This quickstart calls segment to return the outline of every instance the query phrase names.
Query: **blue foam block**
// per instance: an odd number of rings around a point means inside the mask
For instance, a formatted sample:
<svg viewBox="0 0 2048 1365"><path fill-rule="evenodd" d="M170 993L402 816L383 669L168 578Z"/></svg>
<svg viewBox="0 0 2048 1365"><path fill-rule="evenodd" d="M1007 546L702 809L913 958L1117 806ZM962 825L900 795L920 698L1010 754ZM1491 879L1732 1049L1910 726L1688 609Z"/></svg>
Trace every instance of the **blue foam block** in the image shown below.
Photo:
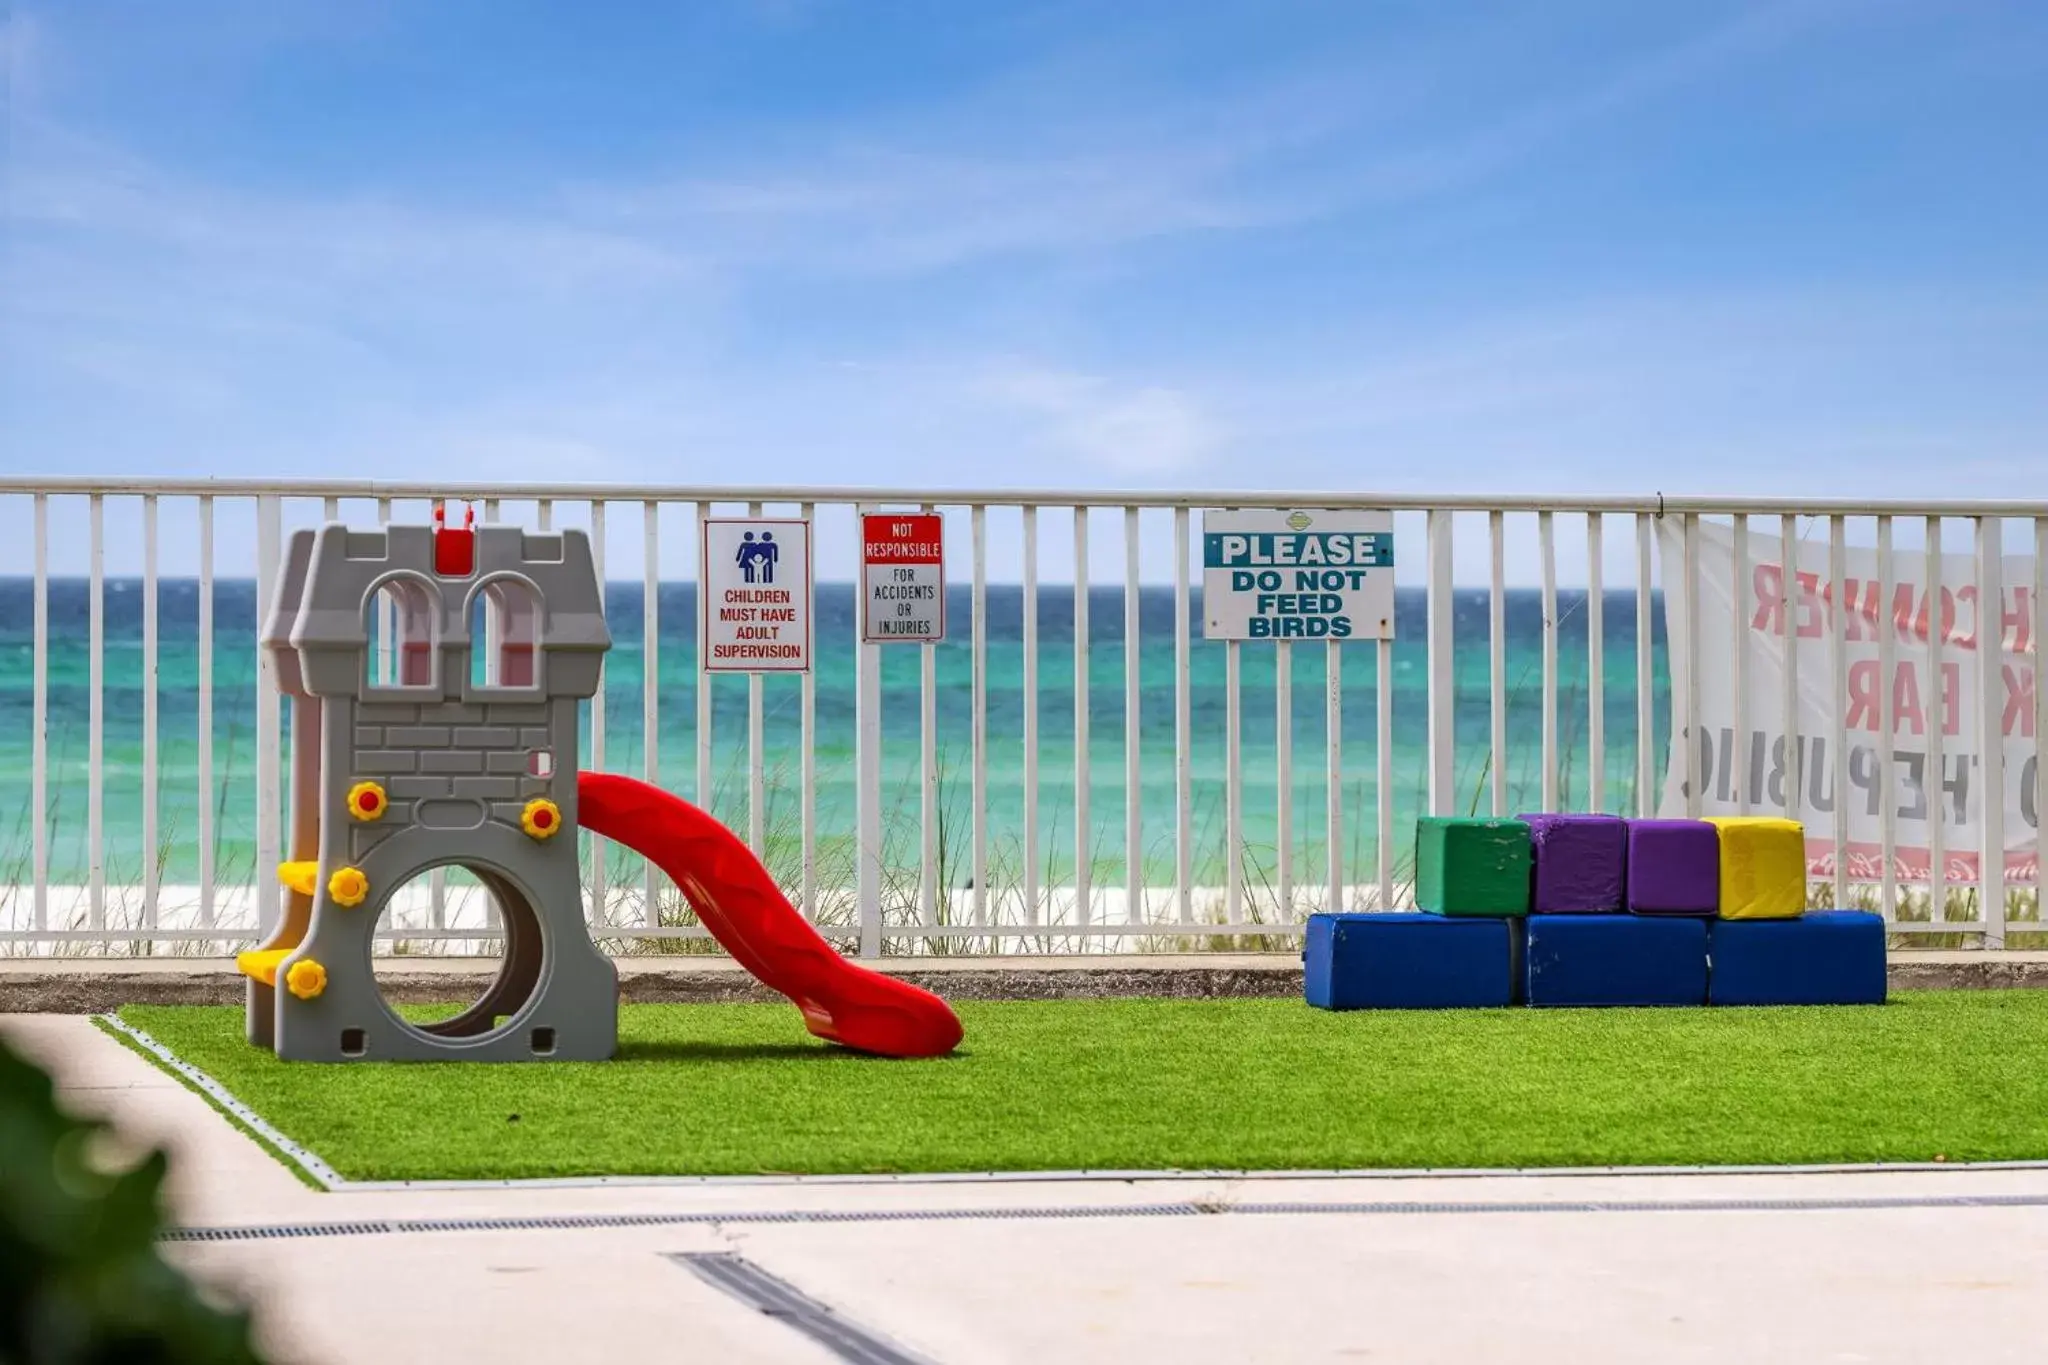
<svg viewBox="0 0 2048 1365"><path fill-rule="evenodd" d="M1814 911L1798 919L1714 921L1710 932L1710 1001L1722 1005L1884 1004L1887 992L1886 932L1880 915L1850 911Z"/></svg>
<svg viewBox="0 0 2048 1365"><path fill-rule="evenodd" d="M1530 915L1525 953L1526 999L1531 1006L1616 1006L1701 1005L1706 1002L1708 982L1707 927L1703 920L1609 915Z"/></svg>
<svg viewBox="0 0 2048 1365"><path fill-rule="evenodd" d="M1513 1003L1519 923L1508 919L1389 912L1311 915L1307 926L1304 965L1305 997L1311 1006L1328 1009L1402 1008L1415 1009L1504 1006Z"/></svg>

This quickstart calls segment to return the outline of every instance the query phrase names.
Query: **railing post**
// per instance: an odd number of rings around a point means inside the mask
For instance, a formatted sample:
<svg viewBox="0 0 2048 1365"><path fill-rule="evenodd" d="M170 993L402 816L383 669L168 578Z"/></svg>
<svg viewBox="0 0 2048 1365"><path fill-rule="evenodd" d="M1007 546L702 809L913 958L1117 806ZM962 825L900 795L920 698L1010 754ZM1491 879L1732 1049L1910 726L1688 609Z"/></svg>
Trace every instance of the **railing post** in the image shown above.
<svg viewBox="0 0 2048 1365"><path fill-rule="evenodd" d="M484 657L483 678L488 685L498 685L501 681L503 634L500 613L490 601L482 598L479 603L484 627ZM502 911L489 887L479 886L476 891L483 905L485 931L503 932ZM486 525L500 522L501 500L487 497L484 501L483 519ZM328 499L326 515L329 520L335 519L338 510L333 499Z"/></svg>
<svg viewBox="0 0 2048 1365"><path fill-rule="evenodd" d="M1586 622L1588 645L1588 789L1585 809L1594 812L1606 811L1606 794L1604 636L1605 626L1603 517L1595 511L1587 515L1587 575Z"/></svg>
<svg viewBox="0 0 2048 1365"><path fill-rule="evenodd" d="M2004 948L2006 927L2004 827L2006 776L2003 727L2004 701L2002 672L2004 623L2002 558L2003 520L1995 517L1977 517L1975 524L1977 563L1977 614L1976 637L1980 762L1975 779L1981 798L1979 892L1984 928L1984 948L1995 952Z"/></svg>
<svg viewBox="0 0 2048 1365"><path fill-rule="evenodd" d="M1491 557L1489 601L1489 705L1490 735L1489 768L1492 814L1499 819L1510 814L1507 772L1506 650L1505 605L1505 519L1502 511L1489 512L1489 534Z"/></svg>
<svg viewBox="0 0 2048 1365"><path fill-rule="evenodd" d="M880 957L882 945L881 871L883 852L881 809L881 663L879 647L865 642L857 621L855 626L856 674L856 849L858 909L860 924L859 953L862 958ZM868 508L857 504L853 510L856 545L860 542L862 515Z"/></svg>
<svg viewBox="0 0 2048 1365"><path fill-rule="evenodd" d="M1292 701L1293 688L1291 644L1283 640L1274 642L1275 736L1276 784L1276 856L1278 917L1284 922L1293 919L1293 889L1292 732L1293 728Z"/></svg>
<svg viewBox="0 0 2048 1365"><path fill-rule="evenodd" d="M104 714L105 708L105 670L104 499L97 493L89 498L88 785L88 926L96 931L105 929Z"/></svg>
<svg viewBox="0 0 2048 1365"><path fill-rule="evenodd" d="M1686 817L1698 818L1702 811L1701 775L1700 706L1699 553L1699 522L1696 514L1685 513L1682 524L1682 547L1683 665L1674 679L1674 697L1681 696L1672 725L1674 743L1680 745ZM1674 643L1667 638L1667 658L1675 653ZM1668 620L1669 585L1667 581L1666 596Z"/></svg>
<svg viewBox="0 0 2048 1365"><path fill-rule="evenodd" d="M1332 641L1325 644L1326 770L1326 837L1327 910L1335 914L1345 910L1346 894L1345 871L1342 844L1344 828L1342 797L1343 749L1342 644Z"/></svg>
<svg viewBox="0 0 2048 1365"><path fill-rule="evenodd" d="M1924 560L1925 568L1924 593L1928 668L1922 696L1926 714L1925 759L1921 777L1927 837L1929 922L1947 921L1946 808L1944 735L1948 709L1943 684L1943 652L1947 623L1943 617L1943 518L1931 514L1925 520Z"/></svg>
<svg viewBox="0 0 2048 1365"><path fill-rule="evenodd" d="M1780 551L1779 617L1784 629L1781 708L1785 764L1783 813L1786 819L1805 821L1804 779L1805 767L1800 737L1799 658L1799 625L1801 613L1797 521L1793 514L1781 516ZM1742 612L1732 613L1739 621Z"/></svg>
<svg viewBox="0 0 2048 1365"><path fill-rule="evenodd" d="M1125 922L1134 924L1144 921L1146 881L1144 873L1142 790L1142 653L1140 595L1140 511L1134 506L1125 508L1125 548L1126 554L1124 594L1125 780Z"/></svg>
<svg viewBox="0 0 2048 1365"><path fill-rule="evenodd" d="M1243 920L1243 868L1244 864L1241 688L1242 652L1241 641L1233 638L1225 642L1225 844L1226 866L1225 906L1226 920L1234 926Z"/></svg>
<svg viewBox="0 0 2048 1365"><path fill-rule="evenodd" d="M1375 729L1377 798L1375 820L1377 858L1377 910L1394 909L1394 817L1393 710L1393 641L1382 636L1376 643L1375 680Z"/></svg>
<svg viewBox="0 0 2048 1365"><path fill-rule="evenodd" d="M1896 724L1893 696L1895 641L1898 632L1892 605L1894 588L1893 521L1890 516L1879 516L1876 529L1876 558L1879 587L1877 627L1877 656L1880 685L1876 690L1877 786L1880 796L1881 911L1888 927L1896 923L1898 903L1897 806L1893 758Z"/></svg>
<svg viewBox="0 0 2048 1365"><path fill-rule="evenodd" d="M1021 509L1022 563L1022 680L1023 780L1022 883L1025 923L1036 927L1041 921L1039 848L1038 717L1038 621L1037 508L1028 504Z"/></svg>
<svg viewBox="0 0 2048 1365"><path fill-rule="evenodd" d="M1636 704L1636 765L1634 815L1649 819L1659 807L1654 745L1653 629L1652 600L1653 592L1652 515L1638 512L1635 517L1637 571L1635 612L1636 634L1635 700ZM1667 639L1667 659L1671 656Z"/></svg>
<svg viewBox="0 0 2048 1365"><path fill-rule="evenodd" d="M1428 797L1430 814L1442 815L1455 814L1456 757L1454 731L1455 702L1452 549L1453 512L1437 508L1428 513L1427 552L1427 659L1429 772ZM1383 803L1390 799L1392 793L1382 792Z"/></svg>
<svg viewBox="0 0 2048 1365"><path fill-rule="evenodd" d="M1539 549L1543 622L1542 636L1541 748L1542 764L1540 788L1543 811L1561 810L1559 732L1559 674L1558 649L1560 632L1556 573L1554 516L1550 511L1538 512Z"/></svg>
<svg viewBox="0 0 2048 1365"><path fill-rule="evenodd" d="M1075 860L1074 881L1074 924L1084 930L1090 925L1092 910L1092 842L1089 759L1090 737L1089 673L1090 656L1088 511L1085 505L1074 508L1074 559L1075 577L1072 600L1073 640L1073 795ZM1084 937L1078 946L1085 952L1087 941Z"/></svg>
<svg viewBox="0 0 2048 1365"><path fill-rule="evenodd" d="M198 869L199 873L199 923L202 928L212 928L216 919L215 886L216 863L214 819L216 800L213 771L214 557L214 499L203 495L198 506L199 558L197 642L197 703L196 732Z"/></svg>
<svg viewBox="0 0 2048 1365"><path fill-rule="evenodd" d="M280 697L272 658L259 642L257 649L256 801L257 851L253 873L259 929L266 938L274 928L282 910L276 869L281 849L280 775L282 758ZM281 550L281 508L279 496L264 493L257 498L257 573L256 630L259 640L275 601Z"/></svg>
<svg viewBox="0 0 2048 1365"><path fill-rule="evenodd" d="M940 761L938 741L936 642L927 641L917 646L920 674L920 844L919 912L926 934L921 943L929 951L932 931L942 919L951 922L951 889L942 876L940 837ZM920 509L928 514L937 510L929 502ZM947 913L941 915L942 903Z"/></svg>
<svg viewBox="0 0 2048 1365"><path fill-rule="evenodd" d="M1847 672L1846 619L1850 606L1846 599L1847 568L1846 529L1842 516L1829 519L1829 580L1833 587L1833 609L1830 613L1830 749L1828 770L1831 787L1832 906L1840 910L1847 902L1848 788L1849 782L1847 712L1849 693Z"/></svg>
<svg viewBox="0 0 2048 1365"><path fill-rule="evenodd" d="M161 868L159 863L158 716L159 669L158 612L158 504L155 496L145 496L142 501L143 530L142 795L142 834L143 928L153 931L158 925Z"/></svg>
<svg viewBox="0 0 2048 1365"><path fill-rule="evenodd" d="M659 604L659 504L649 499L642 503L643 559L642 590L642 779L652 786L660 786L659 762L660 742L659 698L660 615ZM641 924L648 929L659 927L659 872L651 859L643 859ZM696 794L700 805L710 810L709 793L700 789ZM701 691L708 681L701 673L697 681ZM699 664L701 669L704 656L700 641ZM700 602L698 615L701 622L704 612Z"/></svg>
<svg viewBox="0 0 2048 1365"><path fill-rule="evenodd" d="M1732 673L1730 714L1733 739L1733 756L1725 756L1721 766L1725 774L1733 767L1733 785L1736 813L1743 816L1752 815L1752 801L1747 755L1750 749L1748 699L1751 688L1748 639L1751 632L1749 613L1738 608L1730 610L1730 666ZM1732 567L1730 580L1739 594L1751 580L1748 516L1733 517L1731 544ZM1781 658L1797 644L1796 632L1787 630L1783 638ZM1781 575L1793 572L1790 567L1781 565ZM1784 620L1781 602L1780 621Z"/></svg>
<svg viewBox="0 0 2048 1365"><path fill-rule="evenodd" d="M606 688L608 684L608 655L600 655L598 682L589 704L590 741L586 761L592 771L604 771L606 763ZM591 898L588 914L592 922L599 925L609 924L611 918L605 839L586 837L589 855ZM601 605L609 603L606 563L606 504L600 499L590 503L590 545ZM700 666L703 655L700 641L697 658Z"/></svg>
<svg viewBox="0 0 2048 1365"><path fill-rule="evenodd" d="M2035 838L2037 917L2048 907L2048 518L2037 517L2033 523L2034 558L2031 605L2032 674L2036 745L2034 777Z"/></svg>
<svg viewBox="0 0 2048 1365"><path fill-rule="evenodd" d="M748 674L748 731L747 838L749 848L764 861L768 857L766 842L767 793L765 774L765 757L764 674L753 672ZM759 518L765 513L763 504L756 502L749 505L749 516ZM700 745L700 755L709 753L709 745ZM708 725L703 733L706 740L711 736ZM807 573L809 569L809 552L807 547ZM812 595L806 587L806 601Z"/></svg>
<svg viewBox="0 0 2048 1365"><path fill-rule="evenodd" d="M988 815L987 618L987 555L986 508L978 504L971 509L972 554L971 625L972 724L971 851L972 919L979 928L988 926L990 906L987 892L989 827Z"/></svg>
<svg viewBox="0 0 2048 1365"><path fill-rule="evenodd" d="M1192 828L1192 761L1191 650L1190 517L1188 508L1175 509L1174 527L1175 583L1174 596L1175 618L1175 914L1182 923L1193 922L1192 874L1194 842Z"/></svg>
<svg viewBox="0 0 2048 1365"><path fill-rule="evenodd" d="M800 864L799 883L800 907L805 918L815 922L817 917L816 882L816 667L815 659L802 675L800 685L800 723L801 745L800 770ZM806 564L810 579L808 593L814 612L816 599L816 547L814 538L807 546ZM815 526L815 503L805 502L800 509L800 516L808 525Z"/></svg>
<svg viewBox="0 0 2048 1365"><path fill-rule="evenodd" d="M49 576L48 571L48 497L38 492L34 499L34 571L33 636L31 821L33 877L33 927L39 931L47 930L49 882L48 771Z"/></svg>

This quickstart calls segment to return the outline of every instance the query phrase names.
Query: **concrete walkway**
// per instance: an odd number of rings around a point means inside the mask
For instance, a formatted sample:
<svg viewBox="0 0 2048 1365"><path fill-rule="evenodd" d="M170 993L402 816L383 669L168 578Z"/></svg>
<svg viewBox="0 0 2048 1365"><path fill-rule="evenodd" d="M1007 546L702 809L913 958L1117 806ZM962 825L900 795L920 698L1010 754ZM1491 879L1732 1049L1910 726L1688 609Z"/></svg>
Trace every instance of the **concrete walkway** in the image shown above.
<svg viewBox="0 0 2048 1365"><path fill-rule="evenodd" d="M1990 1362L2040 1359L2042 1294L2048 1291L2048 1171L1686 1176L1498 1176L1479 1178L820 1184L791 1182L540 1190L317 1192L301 1184L183 1087L74 1016L0 1016L0 1030L56 1070L68 1104L113 1118L127 1139L172 1147L176 1212L184 1226L227 1230L403 1219L659 1216L693 1220L637 1227L335 1232L171 1245L179 1263L254 1302L274 1360L315 1362L588 1361L820 1362L844 1359L974 1362L1501 1361ZM838 1355L805 1335L802 1311L765 1315L674 1259L692 1254L726 1254L834 1311L840 1331L863 1329L901 1354ZM847 1221L764 1221L773 1213L811 1213ZM1728 1207L1746 1201L1796 1201L1802 1208Z"/></svg>

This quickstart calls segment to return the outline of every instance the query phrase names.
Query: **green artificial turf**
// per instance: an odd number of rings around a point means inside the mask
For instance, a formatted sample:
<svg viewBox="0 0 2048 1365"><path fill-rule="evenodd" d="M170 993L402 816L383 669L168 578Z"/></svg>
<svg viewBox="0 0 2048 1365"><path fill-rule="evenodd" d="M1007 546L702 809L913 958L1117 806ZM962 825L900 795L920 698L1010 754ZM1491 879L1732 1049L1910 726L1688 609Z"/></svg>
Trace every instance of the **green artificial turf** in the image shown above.
<svg viewBox="0 0 2048 1365"><path fill-rule="evenodd" d="M606 1064L287 1064L244 1043L239 1008L132 1006L121 1012L350 1179L1071 1169L1424 1167L2048 1159L2048 991L1906 993L1874 1008L1324 1013L1290 1000L1123 1000L963 1004L964 1048L950 1059L893 1062L851 1055L810 1038L789 1006L626 1006L619 1059Z"/></svg>

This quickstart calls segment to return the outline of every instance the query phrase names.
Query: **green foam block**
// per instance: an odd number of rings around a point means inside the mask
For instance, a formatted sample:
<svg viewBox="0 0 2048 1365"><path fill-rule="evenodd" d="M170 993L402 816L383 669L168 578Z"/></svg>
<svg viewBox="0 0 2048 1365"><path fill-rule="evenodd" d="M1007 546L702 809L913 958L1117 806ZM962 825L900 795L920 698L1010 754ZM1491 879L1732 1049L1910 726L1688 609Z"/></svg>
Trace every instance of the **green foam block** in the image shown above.
<svg viewBox="0 0 2048 1365"><path fill-rule="evenodd" d="M1424 816L1418 820L1416 855L1416 904L1420 910L1446 915L1519 916L1528 914L1532 857L1529 825L1519 820Z"/></svg>

